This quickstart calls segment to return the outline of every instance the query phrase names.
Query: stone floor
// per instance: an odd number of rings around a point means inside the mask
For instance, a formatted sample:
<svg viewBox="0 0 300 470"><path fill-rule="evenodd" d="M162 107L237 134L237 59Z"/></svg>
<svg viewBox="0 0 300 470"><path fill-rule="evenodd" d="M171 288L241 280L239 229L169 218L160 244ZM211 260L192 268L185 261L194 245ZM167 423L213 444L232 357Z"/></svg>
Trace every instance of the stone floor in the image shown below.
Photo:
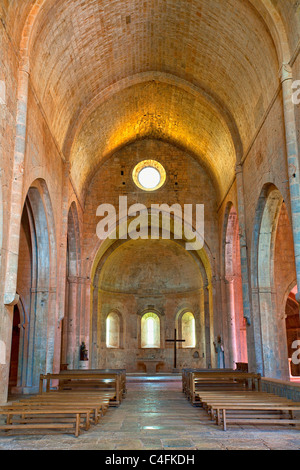
<svg viewBox="0 0 300 470"><path fill-rule="evenodd" d="M181 390L181 382L179 377L158 377L154 378L130 376L128 380L128 395L119 408L110 408L105 416L97 426L93 426L88 432L83 432L78 439L71 435L56 432L44 434L25 435L0 434L0 450L176 450L183 450L187 451L198 450L300 450L300 429L281 427L234 426L225 432L208 419L207 415L203 410L193 407L186 399Z"/></svg>

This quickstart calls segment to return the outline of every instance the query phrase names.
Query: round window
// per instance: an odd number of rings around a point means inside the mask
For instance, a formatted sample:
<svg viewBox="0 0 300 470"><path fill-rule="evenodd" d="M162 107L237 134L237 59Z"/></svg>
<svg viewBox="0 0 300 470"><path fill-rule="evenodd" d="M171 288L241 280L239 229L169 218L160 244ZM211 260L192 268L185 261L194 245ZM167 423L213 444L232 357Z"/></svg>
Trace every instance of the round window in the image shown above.
<svg viewBox="0 0 300 470"><path fill-rule="evenodd" d="M136 185L141 189L148 191L154 191L162 187L166 179L166 174L165 170L161 164L153 160L148 160L140 162L134 169L133 172L133 179Z"/></svg>

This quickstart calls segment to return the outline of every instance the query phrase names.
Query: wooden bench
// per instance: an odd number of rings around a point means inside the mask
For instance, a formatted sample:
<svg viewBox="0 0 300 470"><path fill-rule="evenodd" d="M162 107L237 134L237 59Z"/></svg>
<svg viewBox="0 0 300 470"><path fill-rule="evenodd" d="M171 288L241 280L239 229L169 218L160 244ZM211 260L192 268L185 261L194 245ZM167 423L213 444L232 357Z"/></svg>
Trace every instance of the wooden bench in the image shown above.
<svg viewBox="0 0 300 470"><path fill-rule="evenodd" d="M48 393L55 387L50 387L55 380L58 384L57 389L61 391L82 391L86 392L97 391L101 391L114 392L113 396L110 400L110 406L117 406L122 402L124 389L122 388L121 375L117 373L111 373L111 374L95 372L91 373L84 371L73 372L67 373L67 371L63 371L63 373L57 374L41 374L40 377L39 394L41 395L44 391L44 382L46 382L45 392Z"/></svg>
<svg viewBox="0 0 300 470"><path fill-rule="evenodd" d="M91 414L93 410L88 407L72 405L68 407L60 405L48 406L50 405L40 406L26 406L28 405L16 406L13 405L0 408L0 416L6 417L6 422L0 425L0 429L5 431L14 430L26 430L49 429L64 430L71 429L77 438L80 433L81 423L83 418L85 422L85 429L88 430L90 426Z"/></svg>
<svg viewBox="0 0 300 470"><path fill-rule="evenodd" d="M261 378L260 374L247 373L236 371L204 371L202 372L191 372L189 378L187 396L193 405L199 404L199 397L197 392L206 390L213 391L229 391L256 390L261 391Z"/></svg>
<svg viewBox="0 0 300 470"><path fill-rule="evenodd" d="M104 371L74 371L70 372L65 371L61 374L40 374L40 394L20 399L12 404L8 404L0 407L0 416L6 418L6 422L0 426L0 430L59 429L72 429L76 437L79 437L81 426L87 431L92 423L97 424L109 406L120 404L126 387L123 371L111 373ZM58 388L51 387L53 381L57 381Z"/></svg>
<svg viewBox="0 0 300 470"><path fill-rule="evenodd" d="M251 425L256 424L281 425L286 424L294 426L300 424L300 419L295 419L293 412L300 412L300 404L291 405L293 404L268 403L264 404L254 403L245 403L241 404L231 404L213 405L217 416L217 424L223 423L223 428L226 432L228 424L249 424ZM240 412L239 416L234 413L229 416L230 412L236 412ZM289 417L285 417L284 414L288 413Z"/></svg>
<svg viewBox="0 0 300 470"><path fill-rule="evenodd" d="M90 374L118 374L120 377L120 385L122 392L123 397L125 397L127 393L126 376L126 369L86 369L82 370L76 369L65 369L67 370L60 371L60 375L67 374L83 374L81 375Z"/></svg>
<svg viewBox="0 0 300 470"><path fill-rule="evenodd" d="M82 394L63 392L50 392L46 394L33 396L29 398L25 398L20 400L13 405L16 409L20 407L26 408L27 407L63 407L67 409L70 407L78 406L85 407L93 411L94 423L97 424L101 416L104 416L109 406L109 402L112 396L111 394L102 394L101 396L97 394L93 396L86 393Z"/></svg>
<svg viewBox="0 0 300 470"><path fill-rule="evenodd" d="M234 370L232 369L213 369L193 368L186 368L182 369L182 391L187 395L189 395L190 385L191 375L193 372L197 372L201 373L202 372L234 372Z"/></svg>
<svg viewBox="0 0 300 470"><path fill-rule="evenodd" d="M282 424L286 424L295 425L300 424L300 420L295 418L294 412L300 412L300 403L296 403L291 400L264 392L254 391L237 392L217 391L207 392L209 391L197 392L198 398L204 409L206 409L210 415L212 420L215 420L217 425L223 424L223 429L226 431L228 424Z"/></svg>

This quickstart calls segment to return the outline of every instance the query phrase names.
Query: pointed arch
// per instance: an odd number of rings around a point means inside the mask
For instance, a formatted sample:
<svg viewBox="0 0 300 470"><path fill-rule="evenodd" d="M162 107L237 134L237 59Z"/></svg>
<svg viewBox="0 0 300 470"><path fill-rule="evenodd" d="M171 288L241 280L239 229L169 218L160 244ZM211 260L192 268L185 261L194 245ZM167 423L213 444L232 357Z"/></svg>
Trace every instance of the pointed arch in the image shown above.
<svg viewBox="0 0 300 470"><path fill-rule="evenodd" d="M37 179L31 185L26 195L21 221L20 244L19 250L20 252L17 279L17 290L20 299L19 308L21 322L19 346L20 346L17 384L14 391L18 392L29 389L34 391L38 389L40 372L52 371L55 345L53 340L55 334L56 296L56 242L54 220L51 201L46 183L43 179Z"/></svg>
<svg viewBox="0 0 300 470"><path fill-rule="evenodd" d="M265 184L261 192L256 211L254 227L252 239L251 260L251 273L253 316L254 323L253 328L254 333L255 355L258 369L264 376L288 380L289 376L288 367L288 359L285 320L278 310L277 299L278 294L276 289L274 269L275 269L275 246L278 227L278 223L283 203L283 197L277 187L272 184Z"/></svg>

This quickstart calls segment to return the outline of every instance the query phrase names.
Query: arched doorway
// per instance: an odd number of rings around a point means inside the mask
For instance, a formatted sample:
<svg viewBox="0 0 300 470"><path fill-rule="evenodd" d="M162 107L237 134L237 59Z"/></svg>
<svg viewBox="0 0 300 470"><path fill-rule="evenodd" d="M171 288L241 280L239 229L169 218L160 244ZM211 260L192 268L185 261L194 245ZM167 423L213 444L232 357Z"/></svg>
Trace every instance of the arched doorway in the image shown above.
<svg viewBox="0 0 300 470"><path fill-rule="evenodd" d="M9 382L9 388L11 389L17 386L18 380L18 374L19 356L20 338L20 334L21 318L18 305L15 305L14 308L13 319L12 332L11 355L10 363Z"/></svg>
<svg viewBox="0 0 300 470"><path fill-rule="evenodd" d="M189 348L181 348L178 357L178 365L209 367L212 363L213 312L211 290L205 268L196 254L186 251L183 244L179 240L149 239L139 240L118 240L110 246L96 262L92 291L92 302L91 337L93 341L91 345L92 368L109 368L113 363L132 372L137 371L137 360L162 360L161 370L167 371L173 369L173 347L164 340L174 337L174 328L178 327L178 311L184 311L189 304L195 318L195 325L197 342L193 341ZM123 347L126 351L120 349L107 347L106 335L107 329L106 320L111 311L120 311L124 324ZM193 356L195 348L198 354Z"/></svg>
<svg viewBox="0 0 300 470"><path fill-rule="evenodd" d="M12 339L11 362L11 383L14 382L13 393L34 392L38 390L40 374L52 370L54 351L53 339L50 335L54 332L55 318L55 263L51 264L55 242L53 231L54 224L50 229L48 223L53 222L50 202L45 184L42 180L37 180L35 185L30 188L26 197L21 218L17 289L20 301L14 313L14 322ZM18 371L17 380L15 373L17 364ZM22 325L19 327L17 332L17 325Z"/></svg>

